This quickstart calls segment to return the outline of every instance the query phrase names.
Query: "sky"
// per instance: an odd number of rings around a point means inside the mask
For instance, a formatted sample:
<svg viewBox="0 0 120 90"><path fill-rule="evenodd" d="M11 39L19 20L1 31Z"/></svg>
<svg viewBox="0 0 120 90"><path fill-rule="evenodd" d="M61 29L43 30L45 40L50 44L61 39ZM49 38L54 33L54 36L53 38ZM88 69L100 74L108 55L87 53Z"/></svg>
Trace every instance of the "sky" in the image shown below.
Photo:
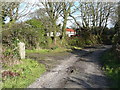
<svg viewBox="0 0 120 90"><path fill-rule="evenodd" d="M35 10L39 9L37 6L34 6L31 8L31 6L32 4L38 4L39 3L39 0L26 0L20 5L20 11L19 12L20 14L24 14L28 12L30 13L34 12ZM26 16L19 19L17 22L22 22L22 21L25 21L29 19L29 14ZM67 22L67 26L66 27L69 27L72 26L74 22L74 20L73 21L71 17L68 17L68 19L71 19L72 20ZM63 21L63 18L62 17L59 17L58 21L57 21L57 24L62 24ZM26 5L30 5L28 6L29 8L27 10L24 10L25 7ZM79 12L74 13L74 16L78 16ZM77 2L75 2L75 4L77 6L77 5L80 5ZM73 0L73 1L76 1L76 0ZM44 7L41 5L41 7ZM40 0L41 2L42 0ZM72 9L74 9L74 7ZM22 12L24 10L24 12ZM26 3L29 3L29 4ZM30 12L29 11L30 11ZM22 12L22 13L21 12ZM71 22L72 21L72 22Z"/></svg>
<svg viewBox="0 0 120 90"><path fill-rule="evenodd" d="M37 3L38 5L39 0L24 0L24 2L20 4L19 10L19 14L22 15L29 13L31 13L38 9L39 9L36 5ZM29 19L30 19L29 14L28 15L21 18L16 22L18 22L25 21ZM69 27L73 25L74 24L74 20L70 17L67 18L72 20L67 22L67 27ZM62 24L63 18L62 17L58 17L60 18L58 19L57 24ZM80 13L81 12L77 12L73 14L76 18ZM109 28L113 26L112 25L109 20L108 26ZM76 6L80 5L78 3L78 0L73 0L76 1L75 4ZM81 22L81 20L82 19L78 18L78 21ZM5 22L9 22L9 17L8 20ZM73 6L71 10L75 8ZM27 6L27 9L24 8ZM42 8L43 8L42 4L41 7ZM33 5L34 3L35 5ZM42 0L40 0L40 1L41 1ZM93 1L94 0L92 0L92 1ZM25 10L24 11L24 9L25 9Z"/></svg>

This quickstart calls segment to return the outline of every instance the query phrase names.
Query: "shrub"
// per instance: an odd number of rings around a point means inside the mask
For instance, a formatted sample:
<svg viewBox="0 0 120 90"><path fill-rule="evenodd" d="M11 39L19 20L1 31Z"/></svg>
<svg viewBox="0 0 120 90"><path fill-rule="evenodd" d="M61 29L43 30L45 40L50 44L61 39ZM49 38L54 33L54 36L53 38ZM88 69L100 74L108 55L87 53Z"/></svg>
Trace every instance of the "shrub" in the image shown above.
<svg viewBox="0 0 120 90"><path fill-rule="evenodd" d="M98 43L97 40L96 36L95 35L91 35L91 37L90 35L88 39L87 37L87 39L81 36L77 37L73 37L67 38L68 44L69 45L73 46L77 46L82 47L86 45L93 45Z"/></svg>
<svg viewBox="0 0 120 90"><path fill-rule="evenodd" d="M26 44L26 48L38 48L41 44L42 46L40 47L44 46L45 42L45 40L44 33L45 35L44 29L40 21L38 20L36 20L32 19L34 20L29 20L24 23L16 24L12 25L10 29L8 26L9 25L4 26L2 34L3 36L3 41L2 39L3 45L11 47L13 45L13 41L14 43L16 39L17 40L24 42Z"/></svg>
<svg viewBox="0 0 120 90"><path fill-rule="evenodd" d="M37 33L34 33L37 35L35 35L37 39L36 44L37 46L36 47L37 49L40 45L41 47L45 45L46 38L45 37L45 31L43 26L40 20L34 19L32 19L25 22L28 24L33 28L35 29L33 30Z"/></svg>

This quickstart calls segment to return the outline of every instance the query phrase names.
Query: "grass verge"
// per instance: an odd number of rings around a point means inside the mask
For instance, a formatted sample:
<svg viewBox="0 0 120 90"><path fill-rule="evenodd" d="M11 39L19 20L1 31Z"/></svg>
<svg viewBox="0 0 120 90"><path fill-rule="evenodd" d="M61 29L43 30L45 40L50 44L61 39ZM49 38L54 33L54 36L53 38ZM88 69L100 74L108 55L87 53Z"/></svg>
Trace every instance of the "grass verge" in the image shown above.
<svg viewBox="0 0 120 90"><path fill-rule="evenodd" d="M44 53L42 54L50 53L54 53L63 52L70 51L72 49L61 48L57 48L55 49L51 50L53 49L45 49L35 50L37 49L31 50L26 50L26 53Z"/></svg>
<svg viewBox="0 0 120 90"><path fill-rule="evenodd" d="M6 70L8 70L12 72L19 73L19 76L16 76L12 77L8 75L7 75L1 79L3 79L3 88L25 88L29 85L36 80L36 78L40 77L40 75L44 73L46 70L44 65L43 64L39 64L37 61L29 59L25 59L21 60L21 63L13 66L8 67L10 66L2 67Z"/></svg>
<svg viewBox="0 0 120 90"><path fill-rule="evenodd" d="M120 82L120 63L118 59L117 61L117 56L115 54L112 50L112 49L105 51L103 55L101 57L103 66L103 70L104 70L106 75L109 77L112 82L111 88L120 88L119 84Z"/></svg>
<svg viewBox="0 0 120 90"><path fill-rule="evenodd" d="M26 50L26 53L47 53L51 51L47 49L42 49L38 50L34 49L35 50Z"/></svg>

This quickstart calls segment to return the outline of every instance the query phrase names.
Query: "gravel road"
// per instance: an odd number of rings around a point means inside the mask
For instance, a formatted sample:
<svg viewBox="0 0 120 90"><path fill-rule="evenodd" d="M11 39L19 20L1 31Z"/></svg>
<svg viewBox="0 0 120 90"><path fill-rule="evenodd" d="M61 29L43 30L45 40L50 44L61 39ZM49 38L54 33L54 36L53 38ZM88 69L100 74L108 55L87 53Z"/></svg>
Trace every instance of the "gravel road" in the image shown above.
<svg viewBox="0 0 120 90"><path fill-rule="evenodd" d="M70 58L66 58L63 60L61 60L60 64L56 66L57 67L51 69L47 72L45 73L33 83L27 88L107 88L109 85L107 81L107 77L105 76L103 71L101 70L101 66L99 62L99 57L103 51L111 47L109 46L101 46L99 47L88 47L84 49L80 50L74 50L69 57Z"/></svg>

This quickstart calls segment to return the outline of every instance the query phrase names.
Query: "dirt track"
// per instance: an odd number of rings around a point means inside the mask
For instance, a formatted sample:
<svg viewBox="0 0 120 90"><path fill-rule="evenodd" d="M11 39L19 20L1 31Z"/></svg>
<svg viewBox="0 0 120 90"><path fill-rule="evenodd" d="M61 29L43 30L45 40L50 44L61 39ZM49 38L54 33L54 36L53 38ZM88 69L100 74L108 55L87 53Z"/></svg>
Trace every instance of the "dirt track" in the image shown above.
<svg viewBox="0 0 120 90"><path fill-rule="evenodd" d="M56 64L55 68L51 69L39 78L32 84L27 88L105 88L109 86L108 82L106 77L101 69L99 62L99 57L103 51L110 47L109 46L106 46L102 47L98 47L88 48L81 50L74 50L70 56L68 57L70 58L65 58L65 59L60 61L59 64Z"/></svg>

